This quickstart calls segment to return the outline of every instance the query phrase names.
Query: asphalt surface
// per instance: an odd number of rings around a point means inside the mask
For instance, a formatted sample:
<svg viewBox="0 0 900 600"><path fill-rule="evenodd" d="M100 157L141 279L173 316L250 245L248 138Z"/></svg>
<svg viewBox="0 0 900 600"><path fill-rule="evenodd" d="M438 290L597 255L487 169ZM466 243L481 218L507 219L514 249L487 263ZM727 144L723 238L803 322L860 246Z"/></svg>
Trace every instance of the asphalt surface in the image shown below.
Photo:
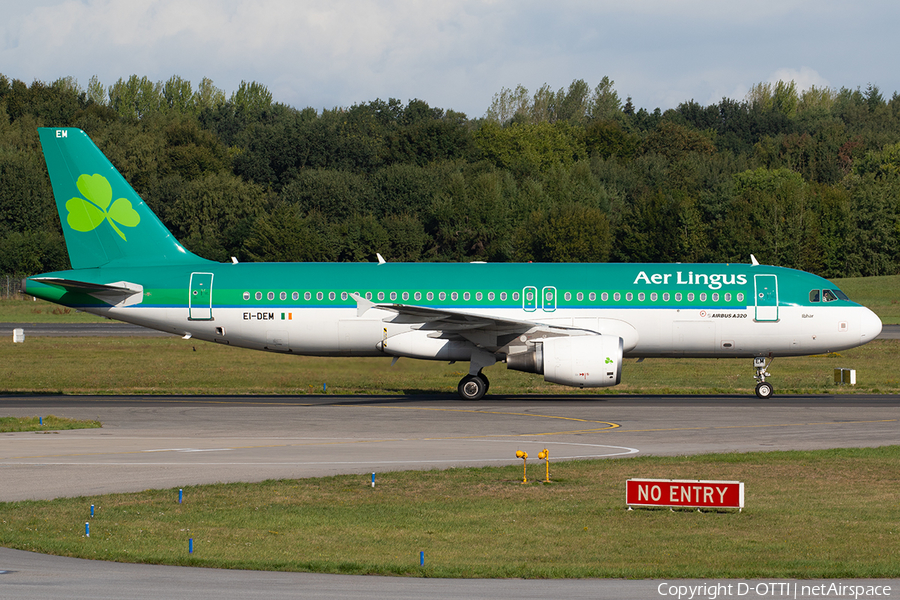
<svg viewBox="0 0 900 600"><path fill-rule="evenodd" d="M138 600L168 598L200 600L269 600L292 599L404 600L433 599L449 600L544 599L588 600L611 598L620 600L675 599L683 585L683 600L688 600L690 587L722 585L715 598L781 598L820 600L827 597L824 593L803 593L803 586L830 586L838 581L705 580L685 581L549 580L451 580L218 570L100 562L40 555L0 548L0 567L9 571L0 573L0 598L22 600L64 599L69 600ZM840 584L858 586L879 586L882 593L877 600L900 597L900 580L844 580ZM709 599L711 595L707 593L692 598ZM891 586L891 592L883 593L885 584ZM862 595L858 598L873 598L877 596Z"/></svg>
<svg viewBox="0 0 900 600"><path fill-rule="evenodd" d="M713 452L875 446L900 442L900 399L896 396L792 396L761 401L749 396L629 397L513 396L472 403L447 396L182 397L173 396L119 397L12 396L0 398L0 413L15 416L53 415L102 420L103 429L66 431L51 434L17 433L0 435L0 502L109 493L228 481L250 481L357 473L370 478L372 472L518 463L514 451L521 449L535 454L545 446L553 459L616 457L639 454L674 455Z"/></svg>

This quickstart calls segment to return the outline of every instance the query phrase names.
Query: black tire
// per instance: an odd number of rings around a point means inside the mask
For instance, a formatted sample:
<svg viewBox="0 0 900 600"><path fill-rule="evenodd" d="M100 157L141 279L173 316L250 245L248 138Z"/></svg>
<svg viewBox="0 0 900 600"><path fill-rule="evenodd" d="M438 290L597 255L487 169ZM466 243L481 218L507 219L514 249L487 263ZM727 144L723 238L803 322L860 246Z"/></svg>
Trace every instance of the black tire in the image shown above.
<svg viewBox="0 0 900 600"><path fill-rule="evenodd" d="M486 395L489 391L490 387L490 382L488 378L482 373L479 373L478 377L479 377L484 381L485 385L485 393Z"/></svg>
<svg viewBox="0 0 900 600"><path fill-rule="evenodd" d="M773 396L774 392L773 386L766 382L760 382L756 387L756 394L758 398L763 399L767 399Z"/></svg>
<svg viewBox="0 0 900 600"><path fill-rule="evenodd" d="M480 400L485 394L487 390L487 385L484 379L478 376L467 375L459 382L458 389L459 396L464 400Z"/></svg>

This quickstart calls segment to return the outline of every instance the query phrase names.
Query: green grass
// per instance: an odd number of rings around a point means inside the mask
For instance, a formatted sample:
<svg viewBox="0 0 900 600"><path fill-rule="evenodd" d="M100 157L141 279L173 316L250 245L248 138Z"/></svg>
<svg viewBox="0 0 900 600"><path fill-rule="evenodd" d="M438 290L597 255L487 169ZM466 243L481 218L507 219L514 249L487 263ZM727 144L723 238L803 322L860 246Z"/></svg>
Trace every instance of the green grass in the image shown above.
<svg viewBox="0 0 900 600"><path fill-rule="evenodd" d="M854 301L868 307L876 313L885 324L900 324L900 275L875 277L835 279L832 281L837 285Z"/></svg>
<svg viewBox="0 0 900 600"><path fill-rule="evenodd" d="M77 429L98 428L103 427L99 421L87 421L49 415L45 417L0 417L0 433L68 430Z"/></svg>
<svg viewBox="0 0 900 600"><path fill-rule="evenodd" d="M876 448L562 462L551 464L551 484L521 484L521 466L379 474L374 490L365 475L186 487L183 504L177 504L177 490L0 504L0 544L19 549L94 559L227 568L442 577L613 578L900 578L900 479L897 472L900 446ZM746 482L744 511L624 510L624 481L630 477L736 480ZM536 478L544 466L534 461L530 475ZM84 537L84 523L90 519L91 537ZM89 504L96 505L96 518L89 519ZM425 552L425 567L419 567L419 552ZM188 554L188 538L194 540L194 553Z"/></svg>
<svg viewBox="0 0 900 600"><path fill-rule="evenodd" d="M390 358L325 358L272 354L172 337L158 338L27 338L24 343L0 342L0 393L129 394L321 394L325 383L329 394L367 394L456 393L457 382L467 371L467 365L402 359L392 368ZM491 395L518 394L588 395L605 394L727 394L752 394L755 383L750 359L648 359L640 363L628 359L623 367L623 383L616 387L582 391L545 382L541 376L510 371L501 363L484 370L491 382ZM861 347L826 356L779 358L770 367L776 394L799 393L900 393L900 373L897 369L900 340L877 340ZM836 367L857 369L857 386L838 386L833 383L833 371Z"/></svg>
<svg viewBox="0 0 900 600"><path fill-rule="evenodd" d="M48 302L27 297L20 296L0 300L0 322L9 323L93 323L106 321L106 319Z"/></svg>

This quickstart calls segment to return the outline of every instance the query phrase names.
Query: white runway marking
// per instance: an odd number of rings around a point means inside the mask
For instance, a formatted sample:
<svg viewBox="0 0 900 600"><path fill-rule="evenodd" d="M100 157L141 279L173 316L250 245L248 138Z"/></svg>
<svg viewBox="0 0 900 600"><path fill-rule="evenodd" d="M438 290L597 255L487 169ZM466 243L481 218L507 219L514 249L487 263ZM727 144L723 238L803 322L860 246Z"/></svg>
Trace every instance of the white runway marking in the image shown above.
<svg viewBox="0 0 900 600"><path fill-rule="evenodd" d="M288 459L276 462L232 461L211 462L189 461L168 462L126 461L88 461L68 462L30 461L10 459L3 460L3 465L111 466L266 466L289 465L293 466L366 465L391 465L458 464L502 462L514 463L520 460L511 455L502 457L462 457L454 459L384 460L375 459L343 461L298 461ZM605 458L639 454L639 449L627 447L585 443L538 440L492 440L478 440L485 443L514 444L517 449L530 444L542 447L570 447L603 449L607 451L561 455L551 454L552 460L568 460L598 458ZM142 453L173 452L182 453L248 450L248 448L227 448L205 449L176 448L172 449L155 449L138 451ZM536 460L537 449L533 453Z"/></svg>

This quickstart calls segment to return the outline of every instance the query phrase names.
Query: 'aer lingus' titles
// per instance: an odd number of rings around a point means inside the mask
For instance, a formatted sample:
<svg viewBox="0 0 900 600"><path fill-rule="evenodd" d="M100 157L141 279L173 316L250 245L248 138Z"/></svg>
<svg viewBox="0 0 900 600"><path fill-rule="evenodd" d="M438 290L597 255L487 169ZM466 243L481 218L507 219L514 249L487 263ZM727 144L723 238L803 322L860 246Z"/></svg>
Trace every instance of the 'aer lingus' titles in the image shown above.
<svg viewBox="0 0 900 600"><path fill-rule="evenodd" d="M650 285L698 285L706 285L709 289L717 290L727 285L747 285L746 274L731 274L717 273L711 274L688 272L686 276L681 270L674 273L654 273L649 275L644 271L640 271L634 280L634 284L642 283ZM675 276L675 282L670 281Z"/></svg>

